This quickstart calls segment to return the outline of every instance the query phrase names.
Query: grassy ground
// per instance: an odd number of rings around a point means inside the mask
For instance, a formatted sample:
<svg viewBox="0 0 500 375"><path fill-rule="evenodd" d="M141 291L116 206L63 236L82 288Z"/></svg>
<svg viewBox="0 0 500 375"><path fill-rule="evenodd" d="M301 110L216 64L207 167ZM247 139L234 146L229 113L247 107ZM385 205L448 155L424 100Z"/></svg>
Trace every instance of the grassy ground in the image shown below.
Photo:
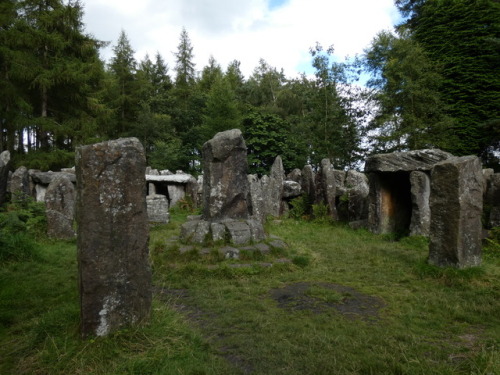
<svg viewBox="0 0 500 375"><path fill-rule="evenodd" d="M500 257L492 252L485 254L483 266L467 270L439 269L426 264L426 242L421 238L410 238L392 243L391 238L324 223L287 220L269 223L267 231L284 239L290 248L276 251L262 258L250 254L245 261L221 261L215 252L202 258L193 252L177 255L178 245L168 239L179 234L179 226L186 216L175 214L170 224L152 230L150 243L154 273L155 293L151 321L145 325L120 331L106 338L80 339L78 332L79 312L77 286L76 247L72 242L44 242L38 258L27 261L0 264L0 374L391 374L500 374ZM245 264L234 268L231 263Z"/></svg>

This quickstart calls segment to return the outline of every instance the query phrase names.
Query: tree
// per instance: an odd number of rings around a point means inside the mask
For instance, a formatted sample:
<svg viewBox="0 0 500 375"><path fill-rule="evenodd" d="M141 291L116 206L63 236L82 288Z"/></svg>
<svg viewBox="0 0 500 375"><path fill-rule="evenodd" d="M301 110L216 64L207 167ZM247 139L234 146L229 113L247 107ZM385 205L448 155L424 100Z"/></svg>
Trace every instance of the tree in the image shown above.
<svg viewBox="0 0 500 375"><path fill-rule="evenodd" d="M373 132L374 150L387 152L437 147L447 149L457 140L447 130L452 123L450 118L445 114L446 107L441 98L440 90L443 80L437 68L420 45L411 38L407 32L402 32L399 37L389 32L382 31L376 36L371 45L365 52L365 66L372 75L367 85L372 88L372 99L375 103L375 109L370 127Z"/></svg>
<svg viewBox="0 0 500 375"><path fill-rule="evenodd" d="M184 86L189 86L195 83L195 65L193 61L194 56L193 53L193 47L190 40L189 36L185 28L183 28L180 37L180 41L177 50L175 54L176 62L175 70L177 74L175 83L177 87Z"/></svg>
<svg viewBox="0 0 500 375"><path fill-rule="evenodd" d="M428 54L432 62L441 68L443 79L440 91L447 106L447 113L455 120L450 130L456 137L457 141L446 149L457 155L472 154L480 154L484 157L500 143L498 136L494 137L490 129L499 127L500 89L500 78L498 72L500 29L500 2L493 0L428 0L426 1L406 1L407 9L411 10L410 19L399 27L409 29L411 35Z"/></svg>
<svg viewBox="0 0 500 375"><path fill-rule="evenodd" d="M113 48L114 55L111 59L109 68L114 80L113 91L110 98L111 105L115 112L115 124L111 134L113 137L130 135L130 130L137 118L140 108L141 95L138 93L141 89L140 84L145 82L138 82L136 74L137 72L137 63L134 56L134 51L124 30L122 30L118 39L117 43ZM143 64L147 65L147 61Z"/></svg>
<svg viewBox="0 0 500 375"><path fill-rule="evenodd" d="M27 0L14 2L15 8L8 8L16 14L14 19L4 24L0 30L5 43L2 52L3 76L8 98L3 119L7 122L9 150L13 148L12 131L17 131L17 152L24 152L24 147L49 151L54 148L72 150L75 145L94 137L97 130L97 118L104 109L99 100L98 94L103 73L103 66L98 56L98 50L103 44L83 32L82 7L79 1L68 1L66 5L60 0ZM16 115L8 114L12 110L17 111Z"/></svg>

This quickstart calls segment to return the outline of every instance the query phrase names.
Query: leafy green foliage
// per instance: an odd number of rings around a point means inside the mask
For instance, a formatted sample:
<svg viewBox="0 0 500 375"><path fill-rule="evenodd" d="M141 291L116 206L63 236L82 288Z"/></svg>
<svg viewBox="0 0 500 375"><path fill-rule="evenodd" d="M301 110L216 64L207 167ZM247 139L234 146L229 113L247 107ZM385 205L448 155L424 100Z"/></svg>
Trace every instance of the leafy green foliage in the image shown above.
<svg viewBox="0 0 500 375"><path fill-rule="evenodd" d="M0 262L11 260L20 261L30 259L37 256L39 249L36 239L44 237L46 230L45 208L43 204L35 202L32 199L24 197L20 199L13 198L14 203L7 205L5 211L0 211Z"/></svg>

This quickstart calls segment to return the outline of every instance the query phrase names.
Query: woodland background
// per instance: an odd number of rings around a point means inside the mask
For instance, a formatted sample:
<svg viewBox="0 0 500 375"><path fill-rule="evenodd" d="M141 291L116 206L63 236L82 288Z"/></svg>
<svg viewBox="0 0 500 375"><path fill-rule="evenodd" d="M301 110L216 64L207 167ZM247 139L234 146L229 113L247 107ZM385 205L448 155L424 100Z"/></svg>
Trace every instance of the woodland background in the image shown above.
<svg viewBox="0 0 500 375"><path fill-rule="evenodd" d="M149 165L155 168L186 171L196 174L200 172L200 147L217 132L234 128L241 128L247 142L251 172L262 174L267 172L276 155L281 154L287 170L309 163L316 166L322 158L329 157L337 169L359 168L363 159L373 153L437 147L457 155L477 154L485 164L499 171L500 139L500 5L498 0L395 0L404 21L391 31L380 31L362 55L340 62L332 59L333 47L313 46L310 51L313 74L291 78L262 59L250 77L244 77L236 59L226 67L221 67L213 56L201 70L192 63L195 50L185 29L181 31L175 55L175 66L169 67L159 53L136 62L133 48L124 29L113 47L113 55L108 63L99 58L99 50L107 44L88 34L82 21L84 2L77 0L1 0L0 9L0 151L10 150L15 164L45 170L73 166L75 147L108 139L131 136L138 137L145 147Z"/></svg>

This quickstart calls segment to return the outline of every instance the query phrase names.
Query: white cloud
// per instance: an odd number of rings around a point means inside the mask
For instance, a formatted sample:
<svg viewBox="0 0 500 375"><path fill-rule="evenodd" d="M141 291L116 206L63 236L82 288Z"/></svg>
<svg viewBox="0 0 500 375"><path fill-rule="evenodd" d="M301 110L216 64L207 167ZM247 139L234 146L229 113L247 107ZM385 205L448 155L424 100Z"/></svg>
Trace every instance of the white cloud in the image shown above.
<svg viewBox="0 0 500 375"><path fill-rule="evenodd" d="M262 58L277 68L284 68L286 75L291 76L303 70L309 60L308 51L318 41L324 46L334 45L336 56L340 58L362 52L379 30L391 28L398 16L391 0L300 0L272 1L282 5L270 7L270 1L262 0L85 0L85 17L86 31L94 35L97 39L109 41L114 46L121 30L125 30L139 61L148 53L152 57L158 50L172 69L175 64L173 54L177 49L181 29L185 27L192 41L197 69L202 70L211 55L224 67L234 59L239 60L244 74L248 77ZM103 52L103 57L108 58L112 55L111 46Z"/></svg>

